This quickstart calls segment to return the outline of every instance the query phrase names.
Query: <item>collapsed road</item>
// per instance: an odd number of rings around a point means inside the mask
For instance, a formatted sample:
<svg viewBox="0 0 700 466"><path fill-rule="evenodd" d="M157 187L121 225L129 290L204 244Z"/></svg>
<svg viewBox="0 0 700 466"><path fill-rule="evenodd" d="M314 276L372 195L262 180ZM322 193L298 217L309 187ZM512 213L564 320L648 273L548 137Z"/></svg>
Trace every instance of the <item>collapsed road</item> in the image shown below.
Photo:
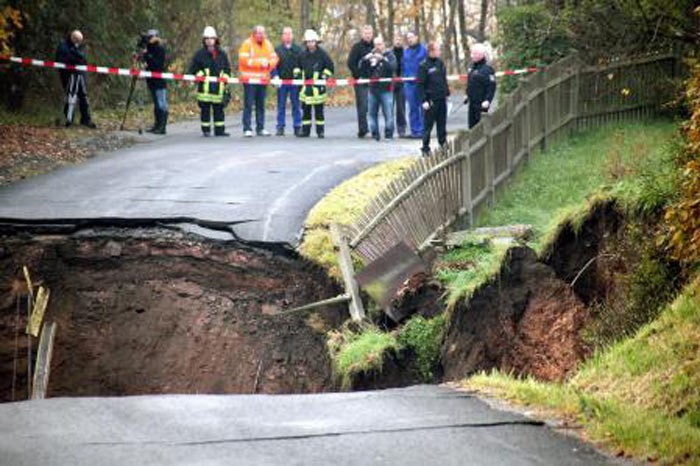
<svg viewBox="0 0 700 466"><path fill-rule="evenodd" d="M48 315L59 323L48 399L0 403L0 464L399 464L601 464L613 462L590 447L521 416L495 409L470 395L435 385L357 393L320 393L334 390L323 334L345 318L343 306L310 316L273 317L277 310L335 294L335 285L288 248L297 244L305 214L330 188L374 162L417 152L416 140L379 144L354 138L354 109L335 109L329 112L327 140L298 140L290 138L200 139L194 124L173 125L172 134L71 167L0 189L0 216L3 220L0 266L10 285L0 291L3 399L8 402L16 298L13 286L21 265L28 264L42 282L53 289ZM210 238L196 240L192 232Z"/></svg>

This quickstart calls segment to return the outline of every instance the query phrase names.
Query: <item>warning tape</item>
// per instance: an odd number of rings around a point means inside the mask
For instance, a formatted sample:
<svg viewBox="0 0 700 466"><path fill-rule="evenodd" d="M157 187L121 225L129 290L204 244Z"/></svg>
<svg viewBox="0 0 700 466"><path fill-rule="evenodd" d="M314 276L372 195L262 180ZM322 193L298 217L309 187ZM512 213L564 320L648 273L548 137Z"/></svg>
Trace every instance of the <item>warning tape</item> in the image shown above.
<svg viewBox="0 0 700 466"><path fill-rule="evenodd" d="M286 85L318 85L332 87L352 86L361 84L410 82L415 81L416 77L410 77L343 79L330 78L326 79L297 79L229 77L209 77L175 73L111 67L91 65L74 65L53 61L11 56L0 56L0 61L7 61L25 66L30 66L113 75L137 77L141 79L146 78L180 81L201 82L219 82L231 84L269 84L277 86ZM536 72L542 69L538 67L529 67L521 69L496 72L496 77L519 75ZM448 81L467 81L468 75L464 74L447 76Z"/></svg>

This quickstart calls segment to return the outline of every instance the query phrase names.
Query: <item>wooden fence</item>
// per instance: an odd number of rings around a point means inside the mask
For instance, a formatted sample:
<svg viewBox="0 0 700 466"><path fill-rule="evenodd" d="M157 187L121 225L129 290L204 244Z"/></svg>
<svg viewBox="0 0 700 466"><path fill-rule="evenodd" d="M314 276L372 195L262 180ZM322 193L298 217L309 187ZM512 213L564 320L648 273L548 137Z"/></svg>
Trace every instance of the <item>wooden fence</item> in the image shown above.
<svg viewBox="0 0 700 466"><path fill-rule="evenodd" d="M497 110L483 117L481 122L470 131L460 131L448 141L447 148L420 159L399 178L395 180L371 202L357 223L348 227L349 245L367 264L383 256L391 248L403 240L418 253L424 251L434 238L459 219L465 219L471 226L479 209L493 202L497 190L535 150L545 150L550 143L579 130L584 130L604 124L647 117L657 112L662 104L670 99L673 89L670 81L679 74L679 61L674 54L669 53L607 63L596 66L584 66L577 56L570 56L557 62L543 71L523 79L515 91L503 99Z"/></svg>

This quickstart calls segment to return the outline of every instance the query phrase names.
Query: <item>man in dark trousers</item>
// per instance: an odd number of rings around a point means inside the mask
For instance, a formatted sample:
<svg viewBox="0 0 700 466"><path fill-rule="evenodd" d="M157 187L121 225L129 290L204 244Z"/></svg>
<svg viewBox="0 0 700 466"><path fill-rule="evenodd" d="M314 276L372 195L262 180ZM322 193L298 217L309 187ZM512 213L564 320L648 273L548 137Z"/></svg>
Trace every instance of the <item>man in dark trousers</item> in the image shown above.
<svg viewBox="0 0 700 466"><path fill-rule="evenodd" d="M396 127L399 137L405 137L406 129L406 104L404 92L404 85L401 81L394 83L394 92L395 114ZM396 64L395 77L402 77L402 67L404 50L403 43L403 38L400 34L396 34L394 38L394 43L393 52L396 59Z"/></svg>
<svg viewBox="0 0 700 466"><path fill-rule="evenodd" d="M276 52L279 60L276 70L276 75L281 79L293 79L300 71L300 59L302 52L301 47L293 42L293 32L291 27L284 27L282 34L282 43L276 47ZM283 84L278 88L277 95L277 104L278 108L276 132L276 136L284 136L285 132L286 108L286 103L288 97L290 101L292 109L292 119L295 136L299 136L301 130L302 120L300 102L300 86L288 84Z"/></svg>
<svg viewBox="0 0 700 466"><path fill-rule="evenodd" d="M468 103L468 125L470 129L480 122L482 112L488 112L496 92L496 84L495 71L487 62L487 48L482 44L475 44L471 49L471 55L472 63L468 71L468 77L465 103Z"/></svg>
<svg viewBox="0 0 700 466"><path fill-rule="evenodd" d="M214 136L231 136L225 131L224 96L227 84L213 80L198 82L197 98L200 109L201 129L205 137L211 136L211 117L213 112ZM230 74L230 62L226 54L221 48L215 29L210 26L206 26L203 33L203 46L194 56L191 62L188 73L207 78L228 78Z"/></svg>
<svg viewBox="0 0 700 466"><path fill-rule="evenodd" d="M438 144L443 147L446 142L447 99L450 94L447 78L446 67L440 57L441 53L439 45L435 42L430 42L427 49L428 57L419 67L417 79L417 88L424 112L424 124L422 152L424 156L430 155L430 138L433 125L437 125Z"/></svg>
<svg viewBox="0 0 700 466"><path fill-rule="evenodd" d="M360 41L353 45L350 52L347 64L354 79L365 78L368 76L361 76L360 61L369 53L371 53L374 47L373 41L374 35L373 28L367 25L362 28ZM364 138L369 132L367 115L368 113L368 96L369 88L367 84L354 85L356 111L357 109L358 129L358 138Z"/></svg>
<svg viewBox="0 0 700 466"><path fill-rule="evenodd" d="M305 31L303 39L305 48L301 57L301 71L300 78L306 80L326 80L334 75L334 64L326 51L319 46L320 38L315 31L310 29ZM327 86L319 84L304 84L301 91L301 99L303 110L302 131L299 137L310 137L311 127L313 122L312 113L316 123L316 133L319 138L325 138L325 125L324 106L327 96Z"/></svg>
<svg viewBox="0 0 700 466"><path fill-rule="evenodd" d="M421 44L417 35L413 32L406 33L407 47L405 48L402 63L402 76L406 78L416 78L420 64L426 59L427 55L425 47ZM423 137L424 117L420 99L418 95L417 84L415 81L408 81L404 83L404 91L409 110L409 118L411 137L417 139Z"/></svg>
<svg viewBox="0 0 700 466"><path fill-rule="evenodd" d="M370 133L376 141L380 141L380 130L378 116L380 106L384 117L385 140L393 139L394 128L393 107L393 82L374 82L369 84L368 115ZM374 41L374 48L372 52L363 57L360 63L361 74L378 79L393 78L395 74L396 60L393 51L387 50L382 37L376 37Z"/></svg>
<svg viewBox="0 0 700 466"><path fill-rule="evenodd" d="M80 121L81 125L94 129L96 126L91 119L86 84L86 72L82 71L60 69L59 74L65 94L64 115L66 120L65 125L69 126L73 125L75 110L75 104L77 100L81 116ZM56 61L70 65L86 65L87 61L83 48L83 35L79 30L73 30L68 37L61 42L56 51Z"/></svg>
<svg viewBox="0 0 700 466"><path fill-rule="evenodd" d="M147 83L154 105L154 125L147 131L156 134L166 135L166 128L168 116L167 81L163 79L148 78ZM157 72L165 72L166 68L166 50L157 30L151 29L143 35L141 45L145 47L141 55L142 60L146 63L146 70Z"/></svg>

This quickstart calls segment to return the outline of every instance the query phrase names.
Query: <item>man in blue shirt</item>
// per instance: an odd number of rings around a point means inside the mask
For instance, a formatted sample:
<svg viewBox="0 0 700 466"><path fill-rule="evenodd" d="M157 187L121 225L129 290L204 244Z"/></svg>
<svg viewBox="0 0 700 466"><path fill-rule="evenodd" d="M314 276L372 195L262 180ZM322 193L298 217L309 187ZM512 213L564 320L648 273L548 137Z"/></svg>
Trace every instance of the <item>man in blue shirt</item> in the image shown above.
<svg viewBox="0 0 700 466"><path fill-rule="evenodd" d="M410 132L410 137L416 139L422 139L423 129L423 116L422 103L418 93L416 81L404 82L404 91L409 110ZM408 45L404 51L402 64L403 68L402 73L403 77L417 77L419 66L427 58L427 52L424 46L419 42L418 37L414 32L407 32L406 37Z"/></svg>

